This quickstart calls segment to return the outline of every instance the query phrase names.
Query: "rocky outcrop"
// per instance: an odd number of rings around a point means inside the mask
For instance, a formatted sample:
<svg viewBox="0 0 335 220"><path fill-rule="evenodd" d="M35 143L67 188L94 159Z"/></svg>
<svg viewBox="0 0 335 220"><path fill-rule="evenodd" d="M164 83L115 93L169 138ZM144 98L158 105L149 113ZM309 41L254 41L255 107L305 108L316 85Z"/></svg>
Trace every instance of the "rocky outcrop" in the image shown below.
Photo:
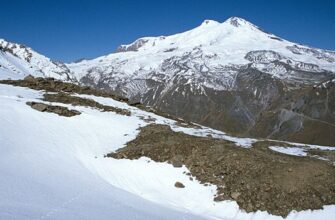
<svg viewBox="0 0 335 220"><path fill-rule="evenodd" d="M61 116L70 117L75 116L81 114L80 112L75 110L71 110L66 107L55 105L49 105L44 103L34 102L27 102L26 104L30 106L34 109L41 112L45 112L54 113Z"/></svg>
<svg viewBox="0 0 335 220"><path fill-rule="evenodd" d="M196 178L202 184L206 185L211 184L217 186L217 192L214 201L235 200L241 208L251 213L258 210L267 211L272 214L286 216L293 210L319 209L326 204L331 204L335 202L335 194L334 187L335 177L334 166L328 161L315 159L315 154L308 157L300 157L283 154L270 150L269 146L283 145L283 143L261 141L254 144L252 148L241 148L230 142L209 137L196 137L172 131L169 126L152 124L140 129L140 134L125 147L107 155L117 159L137 159L141 157L148 157L157 162L169 162L177 157L188 168L190 179ZM183 187L183 183L176 183L175 187Z"/></svg>

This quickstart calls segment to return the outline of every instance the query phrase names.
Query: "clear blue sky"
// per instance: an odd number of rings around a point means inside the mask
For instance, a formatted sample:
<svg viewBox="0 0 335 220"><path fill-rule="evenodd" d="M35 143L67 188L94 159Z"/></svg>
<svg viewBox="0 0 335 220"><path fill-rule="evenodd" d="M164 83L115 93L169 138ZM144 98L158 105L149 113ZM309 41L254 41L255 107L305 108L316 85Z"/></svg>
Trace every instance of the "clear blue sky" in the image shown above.
<svg viewBox="0 0 335 220"><path fill-rule="evenodd" d="M53 59L67 62L82 58L92 58L113 52L118 45L129 43L140 37L149 36L169 35L196 27L205 19L211 19L222 22L232 16L241 17L270 32L289 40L321 48L335 50L335 0L284 0L280 1L272 0L201 0L171 0L159 1L148 0L136 1L120 0L116 1L88 0L11 0L0 0L0 37L14 42L22 43Z"/></svg>

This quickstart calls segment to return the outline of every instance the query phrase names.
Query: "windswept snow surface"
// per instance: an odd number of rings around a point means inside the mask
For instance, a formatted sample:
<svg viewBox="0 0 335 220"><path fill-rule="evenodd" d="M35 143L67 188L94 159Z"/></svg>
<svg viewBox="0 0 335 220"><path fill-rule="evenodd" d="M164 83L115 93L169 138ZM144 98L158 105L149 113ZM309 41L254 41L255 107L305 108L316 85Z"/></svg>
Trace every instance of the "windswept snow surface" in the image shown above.
<svg viewBox="0 0 335 220"><path fill-rule="evenodd" d="M132 110L132 116L128 117L110 112L101 112L91 108L62 105L79 111L83 114L73 117L62 117L52 113L39 112L29 107L25 102L38 100L43 93L24 88L0 85L0 145L1 149L0 160L0 219L198 219L205 218L209 219L240 220L279 220L283 217L273 216L265 212L246 213L240 209L235 201L213 202L213 196L216 191L216 186L204 186L195 181L191 181L183 172L188 171L186 167L176 168L166 163L157 163L147 158L142 158L138 160L118 160L104 157L105 154L123 147L125 143L135 138L139 131L138 128L147 124L139 116L156 118L156 123L164 123L186 132L193 133L185 128L177 128L170 119L166 119L128 106L124 103L105 98L93 98L102 103L125 108ZM318 219L331 220L335 219L335 206L325 206L324 210L293 212L286 218L292 220L313 220ZM182 189L173 187L176 181L182 182L186 187ZM209 130L204 129L204 135ZM197 130L199 136L201 128Z"/></svg>

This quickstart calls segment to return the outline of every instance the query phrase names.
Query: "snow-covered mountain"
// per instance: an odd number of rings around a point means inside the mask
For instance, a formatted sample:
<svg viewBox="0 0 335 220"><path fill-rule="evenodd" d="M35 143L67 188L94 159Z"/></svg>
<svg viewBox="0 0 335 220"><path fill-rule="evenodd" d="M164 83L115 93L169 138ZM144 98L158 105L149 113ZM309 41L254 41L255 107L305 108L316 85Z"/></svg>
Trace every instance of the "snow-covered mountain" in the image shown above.
<svg viewBox="0 0 335 220"><path fill-rule="evenodd" d="M70 80L73 78L69 73L69 69L63 64L59 62L55 62L44 56L36 52L30 48L19 44L13 43L0 39L0 78L22 78L30 74L36 76L47 77L51 77L63 80Z"/></svg>
<svg viewBox="0 0 335 220"><path fill-rule="evenodd" d="M335 96L332 84L320 91L319 84L335 79L335 52L313 48L288 41L267 32L241 18L233 17L221 23L207 19L199 26L191 30L170 36L148 37L141 38L130 44L120 46L114 53L91 60L82 60L74 63L64 64L53 61L25 46L0 40L0 78L21 78L29 74L36 76L51 77L80 83L102 89L111 90L131 99L178 117L239 135L263 137L329 145L335 144L335 138L332 134L335 130L335 108L332 103Z"/></svg>
<svg viewBox="0 0 335 220"><path fill-rule="evenodd" d="M280 38L272 34L264 32L256 26L240 18L233 17L222 23L206 19L200 26L188 31L171 36L149 37L141 38L128 45L121 45L114 53L93 59L67 65L75 75L77 79L94 84L112 89L118 87L129 96L141 93L146 89L145 80L149 79L159 82L171 83L174 79L182 77L186 84L195 84L202 88L213 88L217 90L230 90L234 88L236 76L239 70L246 67L254 68L278 78L298 82L310 81L310 76L300 72L314 72L314 78L320 80L335 70L335 52L311 48L293 43Z"/></svg>
<svg viewBox="0 0 335 220"><path fill-rule="evenodd" d="M82 83L105 89L112 90L130 98L177 116L219 129L243 135L248 135L287 139L289 135L292 140L328 144L334 143L334 138L313 138L304 136L299 138L291 134L298 133L304 129L305 122L311 118L323 121L334 123L334 113L327 108L310 110L316 112L306 118L292 111L297 101L301 102L303 94L300 90L317 84L335 77L335 51L317 49L291 42L264 31L242 18L232 17L222 23L206 19L200 26L188 31L170 36L150 37L141 38L128 45L121 45L114 53L91 60L85 60L67 65L76 78ZM265 126L261 121L265 115L271 118L270 126ZM335 126L324 126L328 123L322 123L322 129L333 131ZM290 117L280 117L283 108L288 110ZM288 130L282 131L282 124L292 124ZM299 117L293 122L289 120Z"/></svg>

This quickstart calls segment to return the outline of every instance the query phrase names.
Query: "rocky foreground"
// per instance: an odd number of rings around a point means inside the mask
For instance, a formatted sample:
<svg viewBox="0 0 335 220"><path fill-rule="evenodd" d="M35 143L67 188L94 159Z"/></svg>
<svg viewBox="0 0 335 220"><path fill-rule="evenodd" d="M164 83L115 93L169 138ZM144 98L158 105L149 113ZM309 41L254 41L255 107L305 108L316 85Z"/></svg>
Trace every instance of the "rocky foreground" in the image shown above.
<svg viewBox="0 0 335 220"><path fill-rule="evenodd" d="M141 129L139 136L117 152L109 154L106 156L121 159L137 159L144 156L158 162L168 162L177 167L184 165L190 170L190 178L196 178L204 184L215 184L219 189L214 201L228 200L235 200L241 208L249 212L261 210L277 215L287 216L291 210L321 209L323 205L335 203L335 167L329 162L308 157L292 156L271 151L268 146L279 144L274 142L262 141L255 143L252 148L241 148L230 142L209 137L196 137L171 130L168 126L152 124Z"/></svg>
<svg viewBox="0 0 335 220"><path fill-rule="evenodd" d="M235 200L241 208L249 212L263 210L275 215L287 216L293 210L321 209L325 205L335 204L335 156L334 151L317 149L307 149L302 146L289 143L265 140L256 140L251 148L243 148L230 141L209 137L197 137L174 131L167 125L156 124L155 119L147 120L148 125L140 129L140 134L125 147L106 155L117 159L138 159L145 156L157 162L169 162L177 169L185 165L189 171L188 175L191 180L198 180L205 185L217 185L217 194L213 199L218 202L225 200ZM0 83L30 88L37 90L42 90L46 92L41 100L50 104L35 102L27 102L33 109L44 112L52 112L63 116L74 117L80 113L57 104L52 106L51 103L69 104L73 106L84 106L104 111L110 111L123 115L130 116L131 112L129 110L101 104L91 99L76 96L80 94L93 94L97 96L110 97L114 99L129 102L128 100L110 93L104 92L87 87L81 87L70 83L66 83L49 78L41 78L27 77L23 80L4 80ZM303 149L306 154L305 156L289 155L271 150L270 146L295 147ZM175 186L181 190L188 187L185 183L176 181ZM179 126L193 126L192 124L178 121Z"/></svg>

